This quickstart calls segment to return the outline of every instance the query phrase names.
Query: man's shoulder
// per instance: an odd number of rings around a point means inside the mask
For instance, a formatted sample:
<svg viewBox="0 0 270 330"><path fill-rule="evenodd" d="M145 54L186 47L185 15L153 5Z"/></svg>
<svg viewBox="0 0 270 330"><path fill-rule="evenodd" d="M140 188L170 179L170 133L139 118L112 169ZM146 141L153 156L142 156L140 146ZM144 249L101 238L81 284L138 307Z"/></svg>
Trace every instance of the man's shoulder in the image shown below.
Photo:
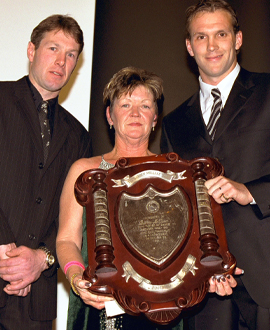
<svg viewBox="0 0 270 330"><path fill-rule="evenodd" d="M58 103L58 108L60 121L65 122L68 126L71 134L72 131L72 137L80 138L84 137L88 139L89 139L89 133L87 130L78 119L74 117L71 113L62 106L59 104Z"/></svg>
<svg viewBox="0 0 270 330"><path fill-rule="evenodd" d="M24 76L17 80L12 80L0 81L0 85L4 87L9 87L23 84L27 83L26 78L26 76Z"/></svg>
<svg viewBox="0 0 270 330"><path fill-rule="evenodd" d="M166 121L168 120L172 120L176 117L178 117L184 114L186 111L191 100L196 97L198 93L195 93L176 108L165 116L164 119Z"/></svg>
<svg viewBox="0 0 270 330"><path fill-rule="evenodd" d="M89 133L85 127L81 124L79 120L74 117L73 115L60 105L58 103L58 123L68 132L67 139L71 149L74 148L73 152L74 151L79 149L80 151L79 157L75 158L89 157L92 153L92 147L91 138Z"/></svg>
<svg viewBox="0 0 270 330"><path fill-rule="evenodd" d="M18 98L21 98L26 96L28 92L27 92L28 90L30 94L30 91L27 84L26 77L23 77L16 81L0 81L0 90L1 104L6 104L10 102L14 101Z"/></svg>
<svg viewBox="0 0 270 330"><path fill-rule="evenodd" d="M270 73L262 72L252 72L247 70L243 68L242 67L238 78L237 79L245 84L250 85L269 85L270 87Z"/></svg>
<svg viewBox="0 0 270 330"><path fill-rule="evenodd" d="M254 79L257 83L265 85L265 84L270 85L270 73L267 73L263 72L261 73L252 73Z"/></svg>
<svg viewBox="0 0 270 330"><path fill-rule="evenodd" d="M10 90L14 89L15 84L16 85L15 83L17 82L13 81L0 81L0 91L1 93L5 93L9 91Z"/></svg>
<svg viewBox="0 0 270 330"><path fill-rule="evenodd" d="M12 81L14 80L6 81L0 81L0 91L2 94L5 93L12 92L17 89L21 88L25 88L27 85L26 76L19 79L20 80Z"/></svg>
<svg viewBox="0 0 270 330"><path fill-rule="evenodd" d="M62 106L63 105L58 104L58 108L59 110L60 116L64 116L67 122L71 124L82 128L85 129L84 127L75 116L74 116L66 109Z"/></svg>

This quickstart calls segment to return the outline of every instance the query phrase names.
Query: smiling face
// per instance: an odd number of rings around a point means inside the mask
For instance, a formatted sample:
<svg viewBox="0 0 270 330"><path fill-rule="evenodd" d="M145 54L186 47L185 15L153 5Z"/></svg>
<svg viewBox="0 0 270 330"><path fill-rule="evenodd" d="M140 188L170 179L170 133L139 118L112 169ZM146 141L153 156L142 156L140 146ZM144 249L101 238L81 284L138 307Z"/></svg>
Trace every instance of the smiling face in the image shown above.
<svg viewBox="0 0 270 330"><path fill-rule="evenodd" d="M186 44L189 54L194 57L199 69L201 77L204 82L212 85L216 85L228 75L234 68L237 62L237 50L242 46L242 33L240 31L235 35L230 14L224 10L217 10L213 12L206 12L198 13L192 20L190 24L190 31L191 39L186 39Z"/></svg>
<svg viewBox="0 0 270 330"><path fill-rule="evenodd" d="M127 94L123 95L118 99L114 100L112 109L110 111L110 107L107 107L106 114L109 125L113 125L115 129L116 139L120 137L123 140L127 139L132 140L135 142L144 142L148 140L152 127L156 126L157 116L157 112L153 94L142 85L135 88L131 95Z"/></svg>
<svg viewBox="0 0 270 330"><path fill-rule="evenodd" d="M40 43L39 47L36 49L33 43L29 41L27 53L30 63L29 79L37 89L45 100L56 97L59 93L61 89L68 81L76 65L79 52L79 45L72 36L66 34L61 30L57 31L53 31L45 33L43 38Z"/></svg>

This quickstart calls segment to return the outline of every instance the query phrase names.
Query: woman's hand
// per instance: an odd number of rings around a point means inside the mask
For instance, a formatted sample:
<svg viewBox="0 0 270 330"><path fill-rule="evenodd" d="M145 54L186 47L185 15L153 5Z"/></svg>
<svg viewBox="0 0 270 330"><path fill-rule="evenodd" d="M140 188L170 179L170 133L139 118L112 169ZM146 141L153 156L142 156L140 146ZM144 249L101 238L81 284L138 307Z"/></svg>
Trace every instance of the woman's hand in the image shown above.
<svg viewBox="0 0 270 330"><path fill-rule="evenodd" d="M209 284L210 284L208 292L219 294L217 295L224 296L229 295L233 293L233 288L236 287L237 283L233 276L232 275L222 276L212 276L209 280ZM239 268L236 268L234 274L235 275L239 275L243 274L243 270Z"/></svg>
<svg viewBox="0 0 270 330"><path fill-rule="evenodd" d="M85 304L90 305L100 310L104 308L105 306L105 302L114 300L114 298L106 296L93 294L90 292L88 290L91 285L91 283L85 280L83 280L81 275L77 275L79 276L76 276L73 282L73 284L77 290L80 295L81 299L83 300Z"/></svg>

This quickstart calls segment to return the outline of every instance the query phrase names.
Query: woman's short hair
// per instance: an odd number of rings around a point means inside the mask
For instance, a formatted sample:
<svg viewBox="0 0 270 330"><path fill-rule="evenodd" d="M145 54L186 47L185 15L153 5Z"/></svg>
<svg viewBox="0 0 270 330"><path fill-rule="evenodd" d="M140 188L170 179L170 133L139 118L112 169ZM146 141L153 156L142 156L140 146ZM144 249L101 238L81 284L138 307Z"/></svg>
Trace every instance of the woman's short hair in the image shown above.
<svg viewBox="0 0 270 330"><path fill-rule="evenodd" d="M226 11L230 14L232 22L234 33L236 34L238 33L240 29L237 16L235 10L232 8L230 4L223 0L201 0L195 5L191 6L187 8L186 13L186 22L185 26L186 32L186 39L190 40L191 39L190 30L190 26L191 22L195 16L199 13L204 12L214 12L217 10L222 10Z"/></svg>
<svg viewBox="0 0 270 330"><path fill-rule="evenodd" d="M164 96L163 98L163 82L161 78L157 75L151 72L141 69L133 67L125 67L113 75L111 79L105 87L103 93L103 100L105 107L109 106L112 108L115 100L120 98L122 95L126 95L127 93L132 94L135 88L139 86L143 86L150 91L153 95L154 101L156 105L157 114L160 114L162 111Z"/></svg>
<svg viewBox="0 0 270 330"><path fill-rule="evenodd" d="M61 30L65 33L73 37L75 41L79 44L79 55L82 51L84 46L83 33L79 25L76 20L71 17L67 15L51 15L42 21L36 26L32 32L30 41L34 44L37 50L46 32L57 31Z"/></svg>

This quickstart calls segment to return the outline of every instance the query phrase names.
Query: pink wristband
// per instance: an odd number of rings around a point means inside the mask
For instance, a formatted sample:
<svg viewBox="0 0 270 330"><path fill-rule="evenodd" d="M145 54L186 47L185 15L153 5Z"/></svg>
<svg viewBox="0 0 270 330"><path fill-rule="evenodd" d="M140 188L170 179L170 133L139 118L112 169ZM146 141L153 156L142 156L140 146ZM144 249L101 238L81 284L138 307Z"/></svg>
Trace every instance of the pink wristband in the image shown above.
<svg viewBox="0 0 270 330"><path fill-rule="evenodd" d="M64 269L65 276L66 275L68 268L74 265L76 265L80 267L84 270L85 270L85 266L81 263L77 261L72 261L68 262L65 266Z"/></svg>

